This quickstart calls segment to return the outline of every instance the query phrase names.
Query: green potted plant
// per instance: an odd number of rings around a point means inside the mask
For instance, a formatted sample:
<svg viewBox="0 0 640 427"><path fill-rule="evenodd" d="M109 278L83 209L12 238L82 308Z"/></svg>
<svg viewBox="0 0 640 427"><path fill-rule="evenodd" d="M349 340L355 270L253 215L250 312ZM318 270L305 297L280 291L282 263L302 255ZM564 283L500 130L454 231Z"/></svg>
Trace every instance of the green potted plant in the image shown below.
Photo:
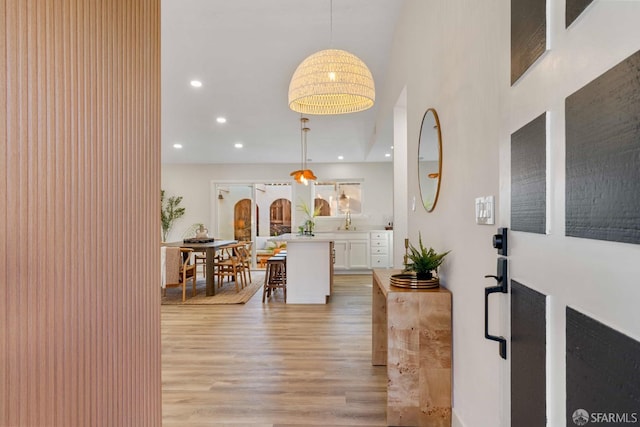
<svg viewBox="0 0 640 427"><path fill-rule="evenodd" d="M432 248L425 248L422 242L421 233L419 236L419 248L414 247L412 244L409 244L407 255L407 259L412 262L405 264L405 272L415 272L417 280L429 280L433 278L433 274L443 262L445 257L450 251L442 253L438 253Z"/></svg>
<svg viewBox="0 0 640 427"><path fill-rule="evenodd" d="M313 211L310 207L305 201L301 201L296 207L306 215L306 219L303 225L298 228L302 227L301 234L313 235L313 232L315 224L314 218L319 215L321 207L317 206Z"/></svg>
<svg viewBox="0 0 640 427"><path fill-rule="evenodd" d="M165 191L161 189L161 217L162 237L162 241L166 242L170 230L174 222L185 214L185 208L179 206L182 200L182 196L174 196L165 198Z"/></svg>

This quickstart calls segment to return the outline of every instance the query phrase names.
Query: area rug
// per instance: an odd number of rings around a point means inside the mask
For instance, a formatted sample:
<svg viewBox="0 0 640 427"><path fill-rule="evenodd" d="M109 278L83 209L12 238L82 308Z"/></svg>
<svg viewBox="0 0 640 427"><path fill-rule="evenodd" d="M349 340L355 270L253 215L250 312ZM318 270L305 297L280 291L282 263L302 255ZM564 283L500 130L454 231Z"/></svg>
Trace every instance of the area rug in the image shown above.
<svg viewBox="0 0 640 427"><path fill-rule="evenodd" d="M191 296L191 292L190 282L187 286L187 297L184 303L182 301L182 287L168 288L166 292L166 296L162 296L162 305L205 305L228 304L243 304L250 300L255 293L262 288L264 281L264 272L252 271L252 282L238 292L236 291L235 282L225 282L221 288L217 288L215 296L206 296L206 283L204 278L199 278L196 283L197 293L195 297Z"/></svg>

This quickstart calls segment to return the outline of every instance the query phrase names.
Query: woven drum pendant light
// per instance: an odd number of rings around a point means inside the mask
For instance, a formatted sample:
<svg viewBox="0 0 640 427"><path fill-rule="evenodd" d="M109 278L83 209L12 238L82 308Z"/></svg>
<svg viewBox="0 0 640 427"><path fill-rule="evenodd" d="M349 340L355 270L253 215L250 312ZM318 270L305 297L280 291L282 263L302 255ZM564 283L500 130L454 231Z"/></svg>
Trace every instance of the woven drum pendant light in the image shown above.
<svg viewBox="0 0 640 427"><path fill-rule="evenodd" d="M288 96L290 110L306 114L324 115L352 113L365 110L373 106L375 99L375 87L371 73L365 63L353 54L343 50L327 49L313 54L305 59L296 69L290 83Z"/></svg>
<svg viewBox="0 0 640 427"><path fill-rule="evenodd" d="M373 106L375 99L375 87L372 75L365 63L356 56L346 51L337 49L326 49L313 54L306 58L296 69L290 82L288 96L289 106L291 110L305 114L323 115L342 114L363 111ZM331 37L333 37L332 21L333 9L331 0Z"/></svg>

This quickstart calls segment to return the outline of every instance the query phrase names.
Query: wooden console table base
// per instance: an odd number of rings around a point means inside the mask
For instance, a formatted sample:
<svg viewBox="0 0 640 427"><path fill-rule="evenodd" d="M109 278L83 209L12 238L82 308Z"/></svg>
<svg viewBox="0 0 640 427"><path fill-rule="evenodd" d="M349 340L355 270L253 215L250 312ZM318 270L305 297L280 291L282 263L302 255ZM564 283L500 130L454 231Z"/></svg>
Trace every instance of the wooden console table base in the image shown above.
<svg viewBox="0 0 640 427"><path fill-rule="evenodd" d="M389 283L391 275L401 272L400 270L373 270L372 321L372 365L387 365L388 384L387 391L387 424L391 426L424 426L447 427L451 426L451 373L452 355L451 308L452 297L450 291L444 288L418 290L393 287Z"/></svg>

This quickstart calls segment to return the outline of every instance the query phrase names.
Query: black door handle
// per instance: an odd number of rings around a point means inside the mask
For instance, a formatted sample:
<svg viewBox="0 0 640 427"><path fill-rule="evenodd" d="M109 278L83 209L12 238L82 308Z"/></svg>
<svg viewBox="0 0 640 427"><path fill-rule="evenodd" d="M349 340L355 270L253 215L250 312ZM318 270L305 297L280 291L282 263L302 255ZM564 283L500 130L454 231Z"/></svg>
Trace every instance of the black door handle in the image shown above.
<svg viewBox="0 0 640 427"><path fill-rule="evenodd" d="M497 341L500 345L499 349L500 355L503 359L506 359L506 339L503 337L489 334L488 327L488 299L490 294L495 293L508 293L507 278L507 258L498 258L497 265L498 275L486 275L485 278L493 278L498 282L498 286L489 287L485 288L484 307L485 312L484 321L484 330L485 338L490 340Z"/></svg>

